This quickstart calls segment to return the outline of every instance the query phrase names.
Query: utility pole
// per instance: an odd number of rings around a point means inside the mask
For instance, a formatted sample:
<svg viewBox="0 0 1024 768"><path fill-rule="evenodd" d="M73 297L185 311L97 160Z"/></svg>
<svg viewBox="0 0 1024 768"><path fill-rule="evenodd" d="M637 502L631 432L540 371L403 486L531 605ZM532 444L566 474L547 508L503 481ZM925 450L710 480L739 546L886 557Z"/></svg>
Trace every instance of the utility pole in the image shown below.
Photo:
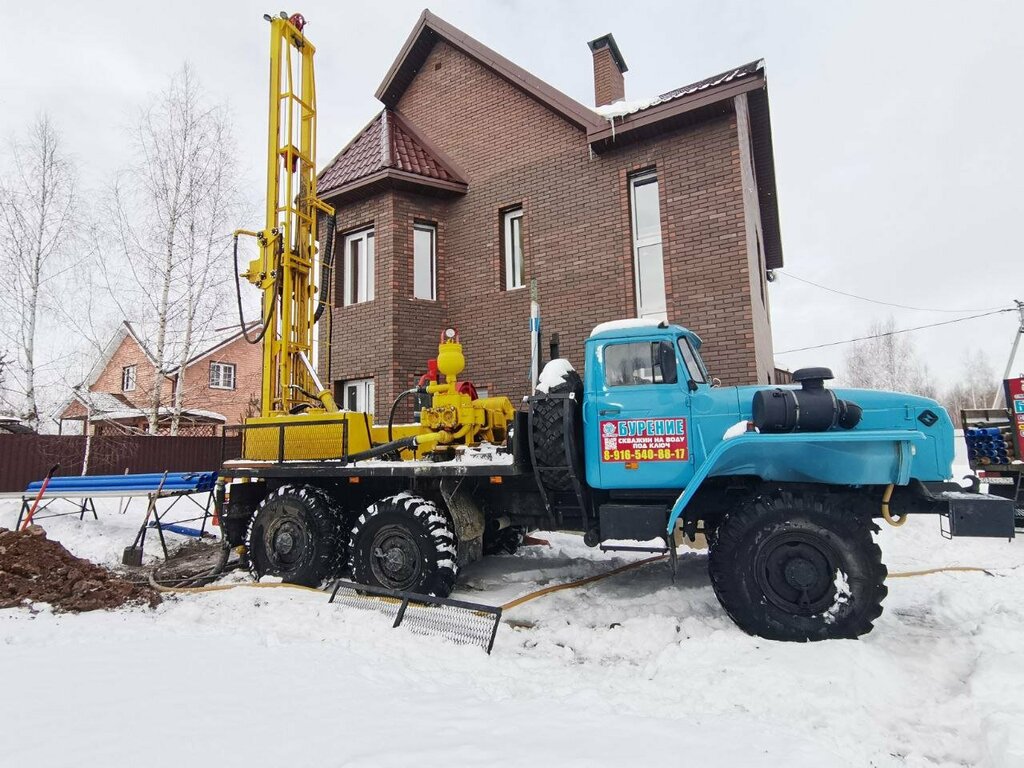
<svg viewBox="0 0 1024 768"><path fill-rule="evenodd" d="M1004 381L1010 378L1020 342L1022 336L1024 336L1024 301L1019 300L1015 300L1019 317L1019 326L1012 345L1008 361L1000 384ZM1003 388L1001 385L998 389L991 405L993 409L997 408L999 400L1003 393Z"/></svg>
<svg viewBox="0 0 1024 768"><path fill-rule="evenodd" d="M530 310L530 333L531 355L530 369L531 393L535 391L538 383L539 375L540 341L541 322L540 318L539 295L536 278L530 282L530 295L531 299Z"/></svg>

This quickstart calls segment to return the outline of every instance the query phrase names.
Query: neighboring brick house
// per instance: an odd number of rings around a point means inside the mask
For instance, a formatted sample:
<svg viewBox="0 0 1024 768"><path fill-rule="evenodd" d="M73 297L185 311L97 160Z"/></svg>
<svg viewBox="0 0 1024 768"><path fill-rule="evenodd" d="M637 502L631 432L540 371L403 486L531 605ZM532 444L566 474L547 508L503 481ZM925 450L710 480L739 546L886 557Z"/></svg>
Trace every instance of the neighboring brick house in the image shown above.
<svg viewBox="0 0 1024 768"><path fill-rule="evenodd" d="M686 325L701 334L710 371L727 384L775 381L766 279L782 262L766 81L762 62L755 62L638 104L623 103L625 63L611 34L591 42L598 110L581 105L425 10L375 94L385 107L319 174L319 192L337 211L331 330L321 323L319 370L343 405L385 412L397 393L415 383L448 323L458 328L469 360L466 375L490 394L507 394L515 400L529 392L531 282L535 280L542 318L544 355L552 333L559 334L561 354L581 368L584 339L598 322L625 317L655 317Z"/></svg>
<svg viewBox="0 0 1024 768"><path fill-rule="evenodd" d="M179 435L214 435L222 425L240 423L246 416L258 414L262 359L261 346L249 344L237 327L218 330L206 335L197 354L192 355L185 365L158 373L155 359L130 322L124 321L83 383L74 388L71 398L58 417L63 428L63 421L79 421L93 434L136 432L146 432L155 376L161 375L161 405L159 410L158 433L169 432L176 388L183 385L183 406L179 424Z"/></svg>

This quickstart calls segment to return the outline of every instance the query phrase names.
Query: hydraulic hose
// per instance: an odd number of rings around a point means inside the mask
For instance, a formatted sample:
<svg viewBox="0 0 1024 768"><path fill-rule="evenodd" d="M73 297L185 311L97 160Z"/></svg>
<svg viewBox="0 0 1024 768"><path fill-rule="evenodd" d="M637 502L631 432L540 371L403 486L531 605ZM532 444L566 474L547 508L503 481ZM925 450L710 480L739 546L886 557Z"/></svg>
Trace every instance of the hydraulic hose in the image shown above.
<svg viewBox="0 0 1024 768"><path fill-rule="evenodd" d="M894 484L889 484L884 491L881 506L882 518L893 527L898 527L903 525L909 517L905 514L901 517L892 516L890 509L890 502L894 489Z"/></svg>
<svg viewBox="0 0 1024 768"><path fill-rule="evenodd" d="M399 394L393 403L390 410L388 421L388 431L387 433L389 442L393 441L393 425L394 419L398 406L404 398L410 395L418 394L420 390L417 388L411 388Z"/></svg>
<svg viewBox="0 0 1024 768"><path fill-rule="evenodd" d="M394 453L400 452L401 450L412 449L416 447L419 436L413 436L389 442L358 453L349 455L348 460L352 462L362 461Z"/></svg>
<svg viewBox="0 0 1024 768"><path fill-rule="evenodd" d="M321 294L314 315L314 322L319 321L328 303L330 292L334 243L337 219L336 215L331 215L327 220L324 250L321 265Z"/></svg>
<svg viewBox="0 0 1024 768"><path fill-rule="evenodd" d="M254 345L261 342L266 333L274 314L276 298L276 283L273 290L271 302L261 330L255 338L250 338L247 332L241 297L238 257L238 245L239 235L235 232L233 240L233 255L235 287L240 326L244 339L250 344Z"/></svg>

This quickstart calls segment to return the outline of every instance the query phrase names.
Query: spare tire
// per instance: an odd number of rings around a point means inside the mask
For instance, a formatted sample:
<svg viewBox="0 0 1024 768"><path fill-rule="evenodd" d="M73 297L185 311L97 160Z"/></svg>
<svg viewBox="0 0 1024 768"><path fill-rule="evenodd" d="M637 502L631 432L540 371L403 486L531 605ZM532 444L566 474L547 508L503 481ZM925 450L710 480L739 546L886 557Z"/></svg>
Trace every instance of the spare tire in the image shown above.
<svg viewBox="0 0 1024 768"><path fill-rule="evenodd" d="M538 390L533 401L532 428L531 440L536 464L540 467L564 467L571 464L574 456L578 458L583 452L578 450L567 454L566 431L571 430L570 439L578 447L582 438L582 427L579 411L582 403L583 387L582 379L575 370L569 369L563 376L562 381L550 387L547 393ZM574 490L569 471L543 472L540 477L546 488L557 491ZM546 394L559 395L571 392L575 397L570 401L573 413L570 417L571 423L567 424L563 397L544 398ZM578 476L581 467L574 466Z"/></svg>

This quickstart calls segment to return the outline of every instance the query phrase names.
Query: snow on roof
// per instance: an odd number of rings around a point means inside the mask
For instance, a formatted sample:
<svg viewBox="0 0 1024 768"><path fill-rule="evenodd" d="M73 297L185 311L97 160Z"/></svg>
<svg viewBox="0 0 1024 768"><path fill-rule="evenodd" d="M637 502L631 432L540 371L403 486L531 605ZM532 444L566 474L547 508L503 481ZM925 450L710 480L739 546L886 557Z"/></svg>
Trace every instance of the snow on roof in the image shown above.
<svg viewBox="0 0 1024 768"><path fill-rule="evenodd" d="M645 99L623 100L595 108L594 111L603 117L610 120L639 112L666 102L670 101L702 91L714 88L754 74L764 68L764 60L758 60L673 90L659 96Z"/></svg>
<svg viewBox="0 0 1024 768"><path fill-rule="evenodd" d="M653 327L660 327L665 321L649 318L627 318L625 319L615 320L602 323L594 327L590 335L591 338L597 335L613 331Z"/></svg>
<svg viewBox="0 0 1024 768"><path fill-rule="evenodd" d="M104 414L129 409L135 406L122 396L113 393L88 391L83 389L77 389L73 396L89 409L93 414Z"/></svg>
<svg viewBox="0 0 1024 768"><path fill-rule="evenodd" d="M73 397L88 408L93 420L116 420L140 418L148 417L149 410L137 407L121 395L105 392L93 392L80 389L76 389ZM218 421L226 423L227 419L224 415L211 411L199 409L183 409L180 414L186 418L205 419ZM158 413L160 418L173 416L173 409L168 407L161 407Z"/></svg>
<svg viewBox="0 0 1024 768"><path fill-rule="evenodd" d="M14 416L0 415L0 432L17 433L33 433L34 431L32 427L21 419Z"/></svg>

